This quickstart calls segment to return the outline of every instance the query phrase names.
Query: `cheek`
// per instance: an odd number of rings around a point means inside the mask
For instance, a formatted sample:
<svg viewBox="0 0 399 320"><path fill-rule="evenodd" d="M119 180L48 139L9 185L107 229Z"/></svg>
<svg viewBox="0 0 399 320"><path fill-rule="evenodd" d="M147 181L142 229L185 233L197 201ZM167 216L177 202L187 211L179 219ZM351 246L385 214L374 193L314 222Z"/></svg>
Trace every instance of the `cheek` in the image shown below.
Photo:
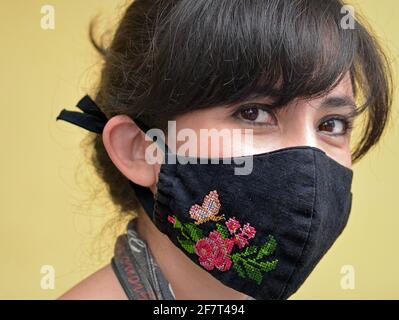
<svg viewBox="0 0 399 320"><path fill-rule="evenodd" d="M342 165L348 168L352 168L352 162L351 141L351 132L347 135L342 137L335 138L318 135L317 145L319 148L326 152L327 155Z"/></svg>
<svg viewBox="0 0 399 320"><path fill-rule="evenodd" d="M352 157L349 145L348 147L344 148L334 149L336 148L330 148L326 147L322 148L327 154L330 157L342 165L348 168L352 168Z"/></svg>
<svg viewBox="0 0 399 320"><path fill-rule="evenodd" d="M348 168L351 168L352 166L352 156L350 150L347 153L346 158L343 164L345 166Z"/></svg>
<svg viewBox="0 0 399 320"><path fill-rule="evenodd" d="M345 153L338 159L334 159L338 162L344 166L348 168L351 168L352 166L352 159L350 151L349 151Z"/></svg>
<svg viewBox="0 0 399 320"><path fill-rule="evenodd" d="M341 154L342 159L341 163L346 167L348 168L352 168L352 158L351 143L351 139L352 133L350 133L347 138L346 140L347 140L345 145L342 150L342 156Z"/></svg>

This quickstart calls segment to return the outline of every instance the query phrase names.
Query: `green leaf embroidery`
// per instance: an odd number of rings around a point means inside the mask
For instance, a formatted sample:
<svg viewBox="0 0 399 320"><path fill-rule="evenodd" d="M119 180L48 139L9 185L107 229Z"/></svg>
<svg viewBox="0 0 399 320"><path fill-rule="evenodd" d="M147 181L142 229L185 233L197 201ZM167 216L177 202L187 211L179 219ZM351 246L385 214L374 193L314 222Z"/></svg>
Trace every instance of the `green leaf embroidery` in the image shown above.
<svg viewBox="0 0 399 320"><path fill-rule="evenodd" d="M260 262L259 264L261 267L263 271L268 272L276 268L277 264L278 264L278 260L276 259L272 261Z"/></svg>
<svg viewBox="0 0 399 320"><path fill-rule="evenodd" d="M204 237L202 230L198 228L195 224L191 223L187 223L185 224L184 225L184 229L185 227L187 233L190 237L192 240L196 242Z"/></svg>
<svg viewBox="0 0 399 320"><path fill-rule="evenodd" d="M256 246L249 246L251 247L247 247L243 253L240 255L245 256L251 255L256 253L258 249Z"/></svg>
<svg viewBox="0 0 399 320"><path fill-rule="evenodd" d="M249 263L246 261L244 261L243 265L247 274L249 278L255 281L258 285L262 282L263 278L261 271L257 268L253 266Z"/></svg>
<svg viewBox="0 0 399 320"><path fill-rule="evenodd" d="M269 261L259 261L266 257L267 257L274 253L277 245L277 242L273 236L269 235L266 242L261 247L253 246L248 246L243 251L229 255L233 262L232 267L238 274L241 278L248 278L254 281L259 285L263 279L263 273L274 270L278 264L278 260L276 259ZM195 254L195 244L200 240L204 238L203 231L194 223L181 223L176 216L173 216L174 220L174 228L180 230L181 234L184 238L178 236L177 239L182 248L190 254ZM216 229L221 235L223 239L229 238L230 234L229 230L223 224L216 223Z"/></svg>
<svg viewBox="0 0 399 320"><path fill-rule="evenodd" d="M194 223L181 223L176 216L173 216L174 220L175 218L174 228L180 230L183 237L184 236L187 240L191 240L195 242L196 242L204 237L201 229L197 227Z"/></svg>
<svg viewBox="0 0 399 320"><path fill-rule="evenodd" d="M192 254L196 253L195 252L194 243L191 241L190 240L182 239L179 237L177 237L178 241L182 247L183 248L189 253Z"/></svg>
<svg viewBox="0 0 399 320"><path fill-rule="evenodd" d="M180 221L178 220L176 216L173 216L175 220L174 228L178 229L182 229L182 225Z"/></svg>
<svg viewBox="0 0 399 320"><path fill-rule="evenodd" d="M256 258L256 260L262 259L264 256L268 256L272 254L275 251L277 243L273 236L271 235L268 236L268 241L263 245L261 247Z"/></svg>
<svg viewBox="0 0 399 320"><path fill-rule="evenodd" d="M229 237L229 233L228 229L224 226L218 223L216 225L217 230L222 236L222 238L227 238Z"/></svg>
<svg viewBox="0 0 399 320"><path fill-rule="evenodd" d="M233 269L238 273L240 277L245 278L246 278L246 276L245 272L242 268L238 263L233 263Z"/></svg>
<svg viewBox="0 0 399 320"><path fill-rule="evenodd" d="M268 256L274 252L276 247L277 243L273 236L269 235L267 242L259 248L255 246L247 247L243 252L231 254L231 258L233 262L233 269L238 272L239 275L244 278L248 277L249 279L253 280L258 284L262 283L263 277L263 272L268 272L273 270L277 267L278 261L277 259L270 261L260 261L263 257ZM251 259L250 256L254 256Z"/></svg>

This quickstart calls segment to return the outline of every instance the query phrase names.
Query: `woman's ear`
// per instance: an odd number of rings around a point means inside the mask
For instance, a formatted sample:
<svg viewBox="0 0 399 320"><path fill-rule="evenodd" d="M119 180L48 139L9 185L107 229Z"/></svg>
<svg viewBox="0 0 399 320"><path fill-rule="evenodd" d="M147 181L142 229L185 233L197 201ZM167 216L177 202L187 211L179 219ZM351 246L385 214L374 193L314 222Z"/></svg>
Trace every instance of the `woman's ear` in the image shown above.
<svg viewBox="0 0 399 320"><path fill-rule="evenodd" d="M156 171L153 165L148 163L145 158L145 153L146 147L150 144L145 139L145 135L131 118L125 115L118 115L111 118L104 127L103 134L103 142L108 154L115 165L128 179L137 184L147 187L153 186L156 182Z"/></svg>

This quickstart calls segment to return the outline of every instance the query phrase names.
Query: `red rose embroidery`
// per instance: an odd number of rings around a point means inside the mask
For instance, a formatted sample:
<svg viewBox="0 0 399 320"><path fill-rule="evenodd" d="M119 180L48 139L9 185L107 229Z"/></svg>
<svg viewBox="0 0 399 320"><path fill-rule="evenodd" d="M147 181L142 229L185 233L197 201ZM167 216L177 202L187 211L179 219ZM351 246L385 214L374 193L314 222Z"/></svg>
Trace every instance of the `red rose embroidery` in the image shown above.
<svg viewBox="0 0 399 320"><path fill-rule="evenodd" d="M207 238L200 239L195 246L195 252L199 257L199 261L202 266L209 271L214 269L215 267L221 271L226 271L230 269L232 262L228 255L231 253L234 243L231 239L223 239L221 234L217 231L212 231Z"/></svg>
<svg viewBox="0 0 399 320"><path fill-rule="evenodd" d="M230 218L226 221L224 214L219 216L219 211L221 206L218 193L215 189L205 196L202 206L195 204L191 206L189 211L190 217L196 222L192 223L188 222L186 223L179 221L176 215L166 217L167 221L173 225L173 228L179 230L180 234L175 238L181 247L190 254L196 254L200 265L205 269L209 271L216 269L220 271L225 272L231 269L238 273L241 278L248 278L254 281L258 284L262 283L264 273L269 272L275 269L278 263L278 259L268 260L264 259L272 254L276 251L277 242L272 235L269 235L266 242L260 246L249 246L250 240L254 238L257 232L255 228L248 223L242 225L240 221L234 217ZM210 221L217 222L225 219L224 224L220 223L216 223L214 230L206 237L199 225ZM236 252L232 253L234 246L238 246Z"/></svg>

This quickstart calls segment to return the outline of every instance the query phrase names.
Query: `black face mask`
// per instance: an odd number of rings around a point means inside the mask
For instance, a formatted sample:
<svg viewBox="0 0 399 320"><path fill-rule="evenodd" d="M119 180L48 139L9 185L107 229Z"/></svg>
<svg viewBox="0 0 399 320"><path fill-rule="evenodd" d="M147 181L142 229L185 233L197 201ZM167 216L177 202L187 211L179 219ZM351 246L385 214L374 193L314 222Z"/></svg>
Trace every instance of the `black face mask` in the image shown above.
<svg viewBox="0 0 399 320"><path fill-rule="evenodd" d="M131 183L140 202L159 230L163 233L196 264L227 286L257 299L286 299L296 291L306 279L319 261L332 245L345 227L350 213L352 197L351 188L353 172L326 155L321 149L305 146L282 149L252 156L253 165L252 172L247 175L237 175L235 170L240 157L233 158L229 161L222 157L217 163L194 163L190 160L162 164L155 198L149 189ZM64 113L63 120L69 121ZM75 118L73 122L79 125Z"/></svg>
<svg viewBox="0 0 399 320"><path fill-rule="evenodd" d="M305 146L282 149L253 156L253 171L248 175L236 175L234 169L239 158L232 158L230 165L220 159L220 164L178 164L162 164L160 171L154 205L152 194L145 195L145 189L132 184L142 202L144 207L160 231L164 234L194 262L209 272L217 279L227 286L258 299L286 299L298 289L340 234L346 225L351 207L351 193L352 171L336 162L319 149Z"/></svg>

